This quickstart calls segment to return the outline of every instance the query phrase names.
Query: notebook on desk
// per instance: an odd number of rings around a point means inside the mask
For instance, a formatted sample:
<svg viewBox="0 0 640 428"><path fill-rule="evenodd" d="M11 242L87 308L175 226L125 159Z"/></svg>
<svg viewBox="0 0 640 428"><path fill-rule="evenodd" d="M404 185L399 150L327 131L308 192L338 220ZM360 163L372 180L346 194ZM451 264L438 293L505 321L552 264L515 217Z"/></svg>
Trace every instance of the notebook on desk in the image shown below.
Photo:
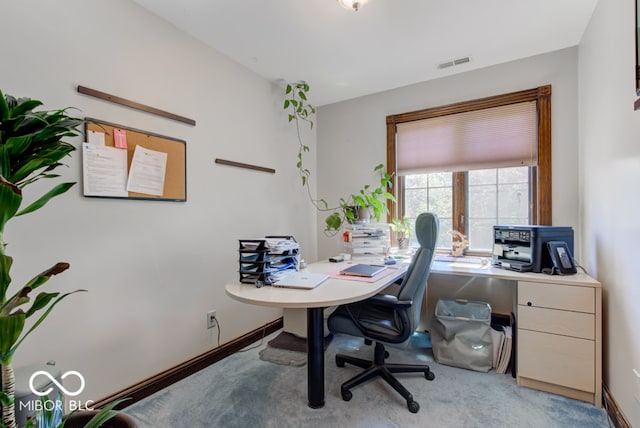
<svg viewBox="0 0 640 428"><path fill-rule="evenodd" d="M324 274L305 272L294 272L280 279L272 285L279 287L296 288L305 289L313 289L330 277Z"/></svg>
<svg viewBox="0 0 640 428"><path fill-rule="evenodd" d="M386 267L383 265L357 264L351 266L340 271L340 275L346 275L366 277L372 277L377 274L383 271Z"/></svg>

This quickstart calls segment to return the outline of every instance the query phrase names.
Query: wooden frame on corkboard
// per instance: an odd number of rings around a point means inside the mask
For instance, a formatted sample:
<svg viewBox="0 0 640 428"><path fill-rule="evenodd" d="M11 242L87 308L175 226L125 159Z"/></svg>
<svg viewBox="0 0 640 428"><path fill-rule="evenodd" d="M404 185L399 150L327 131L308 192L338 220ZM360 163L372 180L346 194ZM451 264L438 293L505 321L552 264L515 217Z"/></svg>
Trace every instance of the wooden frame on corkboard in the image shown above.
<svg viewBox="0 0 640 428"><path fill-rule="evenodd" d="M167 154L166 165L162 195L157 195L127 191L118 196L93 192L88 192L87 173L88 165L83 161L83 191L85 196L90 197L128 199L171 201L183 202L187 200L186 171L186 142L182 140L91 118L85 118L85 141L89 141L89 130L104 134L104 145L108 147L115 147L114 136L114 129L124 130L126 134L126 149L121 149L127 151L127 175L131 170L131 165L135 149L138 145L145 149Z"/></svg>

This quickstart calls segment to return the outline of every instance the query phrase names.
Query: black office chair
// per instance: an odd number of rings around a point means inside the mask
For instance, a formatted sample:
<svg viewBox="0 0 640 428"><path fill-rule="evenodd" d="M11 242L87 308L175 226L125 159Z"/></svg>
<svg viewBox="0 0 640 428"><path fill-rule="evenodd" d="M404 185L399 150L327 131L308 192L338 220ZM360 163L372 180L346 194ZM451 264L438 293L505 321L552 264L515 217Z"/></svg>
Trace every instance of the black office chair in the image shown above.
<svg viewBox="0 0 640 428"><path fill-rule="evenodd" d="M417 413L420 407L411 394L391 373L399 373L422 372L427 380L433 380L435 376L427 365L403 364L385 364L384 360L389 356L383 344L395 344L407 342L416 329L420 316L420 311L432 262L439 229L438 217L431 213L424 213L419 215L416 221L416 236L420 245L410 265L395 294L379 294L360 302L339 306L328 319L329 330L334 334L341 333L364 338L367 345L375 341L374 362L346 355L336 355L336 365L341 368L347 363L366 369L357 376L340 385L343 400L348 401L352 398L352 388L377 376L381 377L406 399L409 411Z"/></svg>

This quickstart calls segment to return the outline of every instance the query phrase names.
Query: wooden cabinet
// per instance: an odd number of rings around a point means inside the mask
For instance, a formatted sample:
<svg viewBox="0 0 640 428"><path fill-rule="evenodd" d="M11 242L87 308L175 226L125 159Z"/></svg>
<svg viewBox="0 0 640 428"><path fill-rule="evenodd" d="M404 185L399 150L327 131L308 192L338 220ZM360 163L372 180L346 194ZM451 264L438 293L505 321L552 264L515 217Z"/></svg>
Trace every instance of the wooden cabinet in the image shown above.
<svg viewBox="0 0 640 428"><path fill-rule="evenodd" d="M562 283L545 283L529 281L518 281L517 296L517 384L590 402L599 407L602 405L601 358L601 289L597 283L572 283L566 280Z"/></svg>

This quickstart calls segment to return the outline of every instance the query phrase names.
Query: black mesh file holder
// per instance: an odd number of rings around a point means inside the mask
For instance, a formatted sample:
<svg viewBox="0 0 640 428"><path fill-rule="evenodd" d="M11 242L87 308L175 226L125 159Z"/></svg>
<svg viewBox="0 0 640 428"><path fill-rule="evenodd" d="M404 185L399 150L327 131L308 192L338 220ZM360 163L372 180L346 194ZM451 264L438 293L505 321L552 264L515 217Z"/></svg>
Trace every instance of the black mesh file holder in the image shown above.
<svg viewBox="0 0 640 428"><path fill-rule="evenodd" d="M277 280L278 276L287 271L297 270L299 249L297 247L284 249L269 247L269 240L275 240L297 242L293 236L266 236L265 239L251 239L239 240L239 280L243 283L253 284L259 287L266 285L271 285Z"/></svg>

